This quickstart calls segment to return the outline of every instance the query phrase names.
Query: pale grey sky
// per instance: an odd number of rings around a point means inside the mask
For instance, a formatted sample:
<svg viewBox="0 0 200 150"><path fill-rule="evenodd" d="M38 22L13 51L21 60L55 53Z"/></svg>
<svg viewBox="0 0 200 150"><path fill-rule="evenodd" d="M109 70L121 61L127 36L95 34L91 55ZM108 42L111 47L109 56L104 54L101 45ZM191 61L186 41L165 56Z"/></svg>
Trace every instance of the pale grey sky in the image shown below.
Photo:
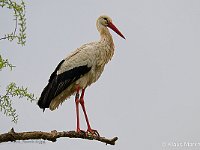
<svg viewBox="0 0 200 150"><path fill-rule="evenodd" d="M87 0L81 1L69 1L35 0L26 2L27 32L27 41L26 46L22 47L7 41L0 41L0 48L2 56L9 59L16 67L13 72L5 70L1 72L1 87L7 85L10 81L14 81L19 85L27 86L38 97L45 86L50 75L58 63L72 51L85 43L98 40L99 36L95 25L97 17L103 14L110 16L115 24L125 36L127 40L123 40L118 35L111 31L115 42L116 49L115 54L111 62L107 65L103 74L97 82L87 89L85 101L90 121L93 128L98 130L102 136L111 137L118 136L119 138L115 146L107 146L99 142L76 139L60 139L55 143L47 142L44 144L5 143L0 145L0 150L21 149L73 149L94 149L98 150L111 149L132 149L142 150L146 149L151 150L174 149L199 149L200 146L186 147L174 147L169 143L176 142L200 142L200 91L200 71L199 67L200 63L200 0L128 0L118 1L112 0L108 1L104 0L98 1ZM19 120L18 124L11 123L10 119L0 114L1 125L0 126L0 132L7 132L12 126L17 131L22 131L41 130L45 131L56 130L60 131L67 130L74 130L76 126L75 107L74 98L72 97L56 110L52 112L48 110L43 113L35 103L31 103L24 100L15 99L13 103L19 115ZM13 25L11 13L4 9L0 8L0 35L12 31ZM81 128L86 129L85 122L81 114ZM163 147L162 144L169 144Z"/></svg>

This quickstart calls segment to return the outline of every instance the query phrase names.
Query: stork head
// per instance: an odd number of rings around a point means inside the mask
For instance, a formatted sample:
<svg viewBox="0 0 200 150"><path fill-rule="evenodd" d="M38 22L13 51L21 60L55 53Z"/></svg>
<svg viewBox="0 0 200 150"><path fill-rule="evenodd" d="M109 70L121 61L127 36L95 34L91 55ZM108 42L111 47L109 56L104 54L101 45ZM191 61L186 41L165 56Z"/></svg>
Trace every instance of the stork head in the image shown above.
<svg viewBox="0 0 200 150"><path fill-rule="evenodd" d="M104 31L102 30L108 27L118 34L120 36L125 39L125 37L123 35L112 22L112 19L109 17L105 15L100 16L97 20L97 28L99 32L100 32Z"/></svg>

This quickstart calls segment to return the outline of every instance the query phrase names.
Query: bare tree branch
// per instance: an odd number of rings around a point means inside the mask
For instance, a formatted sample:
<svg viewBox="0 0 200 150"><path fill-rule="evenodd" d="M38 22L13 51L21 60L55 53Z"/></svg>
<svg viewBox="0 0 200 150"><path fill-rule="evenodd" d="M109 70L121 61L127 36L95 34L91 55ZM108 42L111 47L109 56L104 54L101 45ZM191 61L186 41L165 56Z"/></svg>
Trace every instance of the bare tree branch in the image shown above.
<svg viewBox="0 0 200 150"><path fill-rule="evenodd" d="M47 140L49 141L56 142L57 139L63 137L74 138L78 138L90 140L96 140L107 144L114 145L115 145L115 143L118 139L118 137L115 137L111 139L108 139L104 137L95 136L87 135L84 133L78 133L74 131L68 131L58 132L55 130L54 130L50 132L35 131L27 132L21 132L19 133L15 132L13 128L7 133L1 134L0 135L0 143L5 142L7 142L11 141L12 142L18 140L26 140L35 139L33 140L40 139Z"/></svg>

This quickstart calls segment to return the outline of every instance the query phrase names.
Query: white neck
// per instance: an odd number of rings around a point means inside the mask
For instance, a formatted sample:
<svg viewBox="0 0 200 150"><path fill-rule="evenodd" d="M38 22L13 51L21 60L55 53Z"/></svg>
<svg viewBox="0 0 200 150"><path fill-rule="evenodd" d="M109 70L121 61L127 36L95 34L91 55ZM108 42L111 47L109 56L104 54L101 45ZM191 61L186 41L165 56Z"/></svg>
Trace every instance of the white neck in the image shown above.
<svg viewBox="0 0 200 150"><path fill-rule="evenodd" d="M112 36L109 31L107 27L105 27L101 26L98 30L100 33L100 38L101 36L100 41L100 42L108 45L112 48L114 49L114 44Z"/></svg>
<svg viewBox="0 0 200 150"><path fill-rule="evenodd" d="M101 26L98 28L97 28L100 34L100 39L99 43L101 43L102 47L101 53L104 53L103 57L104 55L105 57L101 59L103 59L105 64L108 63L109 59L110 61L114 53L114 43L112 37L112 36L109 31L107 27Z"/></svg>

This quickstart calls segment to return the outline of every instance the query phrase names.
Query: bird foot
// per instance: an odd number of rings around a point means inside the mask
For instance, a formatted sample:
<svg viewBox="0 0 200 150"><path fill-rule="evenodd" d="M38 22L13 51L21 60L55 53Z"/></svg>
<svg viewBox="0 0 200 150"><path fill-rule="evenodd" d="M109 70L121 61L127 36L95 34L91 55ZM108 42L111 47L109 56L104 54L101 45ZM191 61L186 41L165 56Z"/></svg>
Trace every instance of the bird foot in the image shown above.
<svg viewBox="0 0 200 150"><path fill-rule="evenodd" d="M100 135L97 130L89 129L86 131L86 136L89 136L87 135L91 136L95 136L100 137Z"/></svg>
<svg viewBox="0 0 200 150"><path fill-rule="evenodd" d="M100 137L100 135L97 130L91 129L87 129L87 131L82 130L78 129L77 130L76 132L81 134L85 134L85 136L93 136Z"/></svg>

